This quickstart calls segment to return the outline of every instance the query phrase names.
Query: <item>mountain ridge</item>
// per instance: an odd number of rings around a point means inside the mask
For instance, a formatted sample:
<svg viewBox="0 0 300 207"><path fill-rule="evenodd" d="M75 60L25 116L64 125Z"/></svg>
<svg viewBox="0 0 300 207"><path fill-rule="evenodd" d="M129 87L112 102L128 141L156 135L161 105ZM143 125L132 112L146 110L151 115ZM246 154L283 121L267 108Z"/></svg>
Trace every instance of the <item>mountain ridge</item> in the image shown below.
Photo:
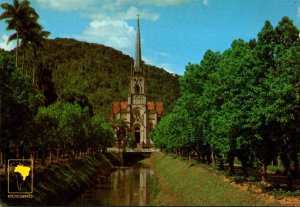
<svg viewBox="0 0 300 207"><path fill-rule="evenodd" d="M65 96L68 91L72 91L78 94L82 94L86 96L93 107L94 112L109 118L111 111L111 105L113 101L125 101L127 100L131 69L134 63L133 58L113 48L99 44L79 41L72 38L56 38L43 41L43 48L39 50L38 54L44 67L52 71L52 80L59 99ZM168 113L172 108L179 95L179 83L177 74L172 74L158 67L146 64L142 64L145 69L148 101L159 101L164 102L165 113ZM33 52L30 50L25 53L26 57L24 61L24 66L30 68L34 61Z"/></svg>

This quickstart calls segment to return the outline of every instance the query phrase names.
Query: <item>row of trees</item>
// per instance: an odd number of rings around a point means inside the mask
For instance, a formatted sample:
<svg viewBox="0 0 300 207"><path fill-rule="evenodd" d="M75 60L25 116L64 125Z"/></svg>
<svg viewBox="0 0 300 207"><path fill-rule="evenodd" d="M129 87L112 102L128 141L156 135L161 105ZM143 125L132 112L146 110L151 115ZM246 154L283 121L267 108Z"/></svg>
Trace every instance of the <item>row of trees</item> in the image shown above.
<svg viewBox="0 0 300 207"><path fill-rule="evenodd" d="M19 69L16 69L13 63L12 56L1 50L0 57L1 83L1 134L0 149L2 156L2 162L6 163L7 159L12 158L30 158L35 159L39 153L42 159L42 164L49 155L51 164L54 152L58 162L61 155L63 159L66 154L72 157L85 153L105 152L106 148L113 145L115 141L113 128L109 125L105 119L90 112L89 107L82 104L79 100L75 101L58 100L47 106L45 104L45 97L35 90L29 76L22 75Z"/></svg>
<svg viewBox="0 0 300 207"><path fill-rule="evenodd" d="M26 59L26 51L34 50L35 61L40 59L36 50L43 45L44 40L42 40L50 34L42 30L42 26L37 23L38 15L27 0L14 0L12 5L7 3L1 4L4 11L0 16L0 20L6 20L8 30L15 30L16 32L9 37L9 41L16 39L17 43L15 61L13 60L14 56L4 50L0 50L0 69L1 77L0 90L1 98L0 141L1 163L7 164L7 159L12 158L35 158L40 154L43 164L47 156L52 163L53 154L55 154L58 162L60 157L64 158L66 154L72 157L85 153L104 152L106 148L113 145L115 141L113 128L100 115L94 115L92 107L87 97L83 94L75 90L66 90L62 96L58 97L52 80L52 72L47 65L37 61L28 66L19 67L18 50L22 49L23 60ZM35 68L37 72L26 73L28 68Z"/></svg>
<svg viewBox="0 0 300 207"><path fill-rule="evenodd" d="M262 167L262 180L266 180L266 167L274 160L279 157L288 175L288 186L292 186L292 162L296 174L299 170L298 158L299 148L300 122L300 49L299 30L288 17L284 17L274 29L268 20L258 34L258 38L246 42L240 39L233 41L231 47L223 53L207 51L200 64L189 64L184 75L180 79L181 95L172 112L161 120L152 133L152 138L156 146L168 151L182 154L187 156L192 152L205 159L217 158L222 168L224 161L229 162L230 172L234 173L234 160L236 156L242 163L244 175L247 176L247 166Z"/></svg>
<svg viewBox="0 0 300 207"><path fill-rule="evenodd" d="M79 104L63 103L58 101L46 107L40 107L33 123L37 126L36 128L37 138L32 140L29 145L33 148L32 152L34 152L41 147L43 153L42 156L42 163L45 158L45 151L48 150L51 164L52 162L52 152L56 150L57 156L57 161L59 161L60 151L62 155L69 154L71 157L80 155L84 152L91 154L94 152L105 152L107 147L114 145L114 132L110 125L102 118L99 115L89 116L88 107L81 108Z"/></svg>

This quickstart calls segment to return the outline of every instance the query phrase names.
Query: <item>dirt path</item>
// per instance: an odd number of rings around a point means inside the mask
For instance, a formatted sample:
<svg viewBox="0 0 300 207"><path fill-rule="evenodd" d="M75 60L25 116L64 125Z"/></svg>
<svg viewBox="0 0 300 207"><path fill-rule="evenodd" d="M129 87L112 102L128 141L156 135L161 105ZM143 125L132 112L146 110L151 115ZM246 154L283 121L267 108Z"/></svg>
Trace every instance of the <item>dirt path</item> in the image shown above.
<svg viewBox="0 0 300 207"><path fill-rule="evenodd" d="M271 202L277 202L285 206L300 206L300 197L290 196L286 196L282 195L282 199L277 199L273 196L271 195L267 192L263 192L262 188L259 187L252 184L248 182L240 183L236 183L234 182L229 178L221 174L217 174L212 171L212 175L213 174L220 177L225 181L236 187L240 190L247 191L249 191L256 195L264 200ZM281 185L286 183L287 177L287 176L280 175L268 172L268 184L274 183L281 184ZM248 172L249 176L256 177L260 177L260 171L256 169L248 168ZM294 187L296 189L300 189L300 179L296 177L293 181ZM242 174L242 170L240 165L235 165L235 169L236 173ZM228 165L225 165L225 168L228 168Z"/></svg>
<svg viewBox="0 0 300 207"><path fill-rule="evenodd" d="M288 197L284 197L281 199L280 200L275 198L275 197L267 193L264 193L261 188L258 187L254 185L248 183L244 183L238 184L234 182L228 178L222 175L215 175L221 177L224 181L229 183L234 186L240 190L245 191L249 191L262 199L270 203L277 202L285 206L300 206L300 198L294 197L292 196Z"/></svg>

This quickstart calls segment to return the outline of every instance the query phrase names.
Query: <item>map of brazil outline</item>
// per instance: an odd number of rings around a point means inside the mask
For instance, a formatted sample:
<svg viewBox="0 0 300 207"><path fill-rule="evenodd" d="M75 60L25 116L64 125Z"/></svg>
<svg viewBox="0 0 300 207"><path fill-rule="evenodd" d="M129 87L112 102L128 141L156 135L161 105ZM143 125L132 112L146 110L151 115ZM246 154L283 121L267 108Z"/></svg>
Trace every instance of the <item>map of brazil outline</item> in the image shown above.
<svg viewBox="0 0 300 207"><path fill-rule="evenodd" d="M33 163L31 159L11 159L9 160L8 161L8 193L12 193L17 194L15 193L22 194L31 194L33 191ZM31 191L22 191L22 186L25 182L27 177L31 177L30 190ZM15 176L17 177L16 182L15 184L18 190L19 191L11 191L11 189L10 184L11 186L10 179L13 177L11 176Z"/></svg>

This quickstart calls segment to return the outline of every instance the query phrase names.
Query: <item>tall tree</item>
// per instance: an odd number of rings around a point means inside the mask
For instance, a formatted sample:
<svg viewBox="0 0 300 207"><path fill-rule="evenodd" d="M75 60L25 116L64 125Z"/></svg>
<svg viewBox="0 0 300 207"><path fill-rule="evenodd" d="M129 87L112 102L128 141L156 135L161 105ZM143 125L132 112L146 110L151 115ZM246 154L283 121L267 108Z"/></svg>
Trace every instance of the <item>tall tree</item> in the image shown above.
<svg viewBox="0 0 300 207"><path fill-rule="evenodd" d="M285 16L282 19L279 23L277 27L275 28L275 32L276 44L283 46L285 49L289 48L294 45L300 45L299 31L297 27L294 25L292 20Z"/></svg>
<svg viewBox="0 0 300 207"><path fill-rule="evenodd" d="M0 20L2 20L6 19L7 26L7 30L15 30L16 32L9 37L9 41L16 39L17 40L16 57L16 68L18 65L18 49L20 44L19 42L20 38L23 38L25 34L24 33L25 28L29 25L37 21L38 17L39 17L35 10L30 6L30 2L27 0L19 1L21 0L14 0L12 4L5 3L1 4L1 8L5 11L0 15Z"/></svg>
<svg viewBox="0 0 300 207"><path fill-rule="evenodd" d="M27 54L27 49L32 48L34 56L34 63L36 63L30 66L31 68L32 82L35 83L35 75L40 59L38 55L38 50L43 47L42 43L44 39L48 37L50 34L50 32L46 31L43 30L43 28L38 22L34 20L32 21L28 21L25 28L23 28L23 34L21 38L22 39L21 44L23 60L22 61L22 69L23 71L24 64Z"/></svg>

